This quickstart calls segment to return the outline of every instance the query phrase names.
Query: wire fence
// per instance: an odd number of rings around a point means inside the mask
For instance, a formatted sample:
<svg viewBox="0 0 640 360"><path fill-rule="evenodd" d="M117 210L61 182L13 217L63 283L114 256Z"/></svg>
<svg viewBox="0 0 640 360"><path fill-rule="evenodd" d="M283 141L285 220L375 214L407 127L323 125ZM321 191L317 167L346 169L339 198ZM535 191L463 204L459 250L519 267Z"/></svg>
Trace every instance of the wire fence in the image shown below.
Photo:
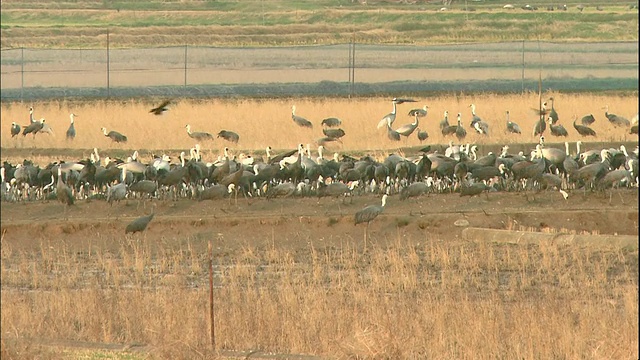
<svg viewBox="0 0 640 360"><path fill-rule="evenodd" d="M107 46L103 49L44 49L18 48L1 50L1 87L3 100L27 100L41 97L84 96L105 97L146 95L217 96L343 95L348 96L387 92L470 91L537 91L539 76L546 86L562 90L638 89L638 42L588 43L561 43L520 41L516 42L423 46L347 44L315 46L276 47L213 47L191 46L123 49Z"/></svg>

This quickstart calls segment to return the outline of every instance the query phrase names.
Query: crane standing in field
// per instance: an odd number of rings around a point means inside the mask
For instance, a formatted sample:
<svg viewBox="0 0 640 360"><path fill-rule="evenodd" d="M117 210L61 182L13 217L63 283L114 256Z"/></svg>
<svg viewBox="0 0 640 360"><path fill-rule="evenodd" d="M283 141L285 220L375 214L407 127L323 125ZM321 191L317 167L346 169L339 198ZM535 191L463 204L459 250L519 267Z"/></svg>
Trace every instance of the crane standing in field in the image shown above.
<svg viewBox="0 0 640 360"><path fill-rule="evenodd" d="M70 115L70 125L66 133L66 139L68 140L72 140L75 138L76 134L76 132L74 124L74 117L78 116L72 113Z"/></svg>
<svg viewBox="0 0 640 360"><path fill-rule="evenodd" d="M372 221L379 215L383 212L385 207L387 198L387 194L383 194L381 201L381 205L371 205L366 207L359 211L355 215L355 225L366 222L366 226L364 234L364 246L365 252L367 247L368 228L371 221Z"/></svg>

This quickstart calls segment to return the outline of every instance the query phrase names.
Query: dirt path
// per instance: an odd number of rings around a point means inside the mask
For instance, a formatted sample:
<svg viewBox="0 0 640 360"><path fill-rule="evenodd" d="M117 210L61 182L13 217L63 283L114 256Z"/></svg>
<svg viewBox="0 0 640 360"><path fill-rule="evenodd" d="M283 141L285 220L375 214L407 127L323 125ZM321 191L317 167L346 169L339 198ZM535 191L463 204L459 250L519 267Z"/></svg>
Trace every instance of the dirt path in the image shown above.
<svg viewBox="0 0 640 360"><path fill-rule="evenodd" d="M598 193L573 192L565 202L558 192L542 192L538 194L498 193L473 198L461 197L457 194L434 194L404 201L395 196L390 197L384 213L371 223L370 230L372 240L384 242L400 237L419 241L428 235L446 240L460 239L462 227L453 226L457 220L466 219L471 227L539 231L563 230L568 232L605 234L638 235L638 189L623 189L613 194L611 205L608 196ZM224 200L199 202L193 200L157 201L156 216L143 235L133 235L159 241L188 238L205 247L207 239L215 239L221 247L260 246L273 242L294 248L306 247L311 243L321 246L339 246L346 241L359 241L363 237L364 225L353 226L353 215L364 206L378 203L379 198L372 195L355 196L352 202L329 198L249 199L239 198L237 207L233 201ZM149 212L150 206L139 205L137 199L110 206L103 201L80 201L69 211L67 220L60 219L64 207L58 202L2 203L2 232L4 238L19 247L38 248L41 241L61 241L82 244L91 236L97 239L124 235L124 228L128 222Z"/></svg>

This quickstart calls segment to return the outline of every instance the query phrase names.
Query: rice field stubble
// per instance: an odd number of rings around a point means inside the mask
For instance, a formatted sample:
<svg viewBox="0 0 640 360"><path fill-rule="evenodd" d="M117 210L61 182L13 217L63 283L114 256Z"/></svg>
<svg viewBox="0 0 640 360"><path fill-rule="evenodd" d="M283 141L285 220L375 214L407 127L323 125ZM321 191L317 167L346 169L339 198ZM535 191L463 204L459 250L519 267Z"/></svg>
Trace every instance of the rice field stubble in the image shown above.
<svg viewBox="0 0 640 360"><path fill-rule="evenodd" d="M207 242L214 244L216 354L223 359L225 351L256 349L269 353L318 355L323 358L454 358L463 359L534 358L634 359L638 357L638 249L573 244L563 245L546 241L526 245L460 240L460 229L450 225L464 212L471 225L510 229L560 231L637 234L637 204L620 204L602 212L580 211L608 201L599 195L556 204L556 192L543 192L535 203L540 212L534 215L527 212L531 205L521 195L509 194L467 200L455 194L427 197L412 203L392 199L388 211L372 225L369 250L362 251L362 227L353 227L351 213L376 199L363 197L337 211L333 199L280 199L241 204L239 209L221 202L159 202L158 216L143 235L122 236L124 224L137 213L133 201L112 208L101 202L79 204L67 223L56 220L60 203L3 204L1 249L3 358L63 357L59 349L39 346L51 339L63 339L68 344L121 344L130 358L203 358L211 355L208 328L208 277ZM34 218L43 219L32 226L19 225ZM450 213L435 212L446 207Z"/></svg>

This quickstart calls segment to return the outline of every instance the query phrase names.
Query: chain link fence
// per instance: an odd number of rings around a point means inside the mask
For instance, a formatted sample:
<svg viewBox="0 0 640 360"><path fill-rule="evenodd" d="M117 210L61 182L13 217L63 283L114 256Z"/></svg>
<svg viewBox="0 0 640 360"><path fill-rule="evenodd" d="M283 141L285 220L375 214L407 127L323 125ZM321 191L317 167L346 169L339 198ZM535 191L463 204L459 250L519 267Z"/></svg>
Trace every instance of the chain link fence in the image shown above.
<svg viewBox="0 0 640 360"><path fill-rule="evenodd" d="M322 46L269 47L212 47L190 46L124 49L107 46L103 49L38 49L22 48L1 50L1 78L2 100L26 100L57 97L99 97L162 96L209 97L242 96L355 96L388 93L411 93L451 91L491 91L500 92L537 91L539 76L545 88L570 91L638 90L638 42L588 43L560 43L523 41L515 42L424 46L343 44Z"/></svg>

